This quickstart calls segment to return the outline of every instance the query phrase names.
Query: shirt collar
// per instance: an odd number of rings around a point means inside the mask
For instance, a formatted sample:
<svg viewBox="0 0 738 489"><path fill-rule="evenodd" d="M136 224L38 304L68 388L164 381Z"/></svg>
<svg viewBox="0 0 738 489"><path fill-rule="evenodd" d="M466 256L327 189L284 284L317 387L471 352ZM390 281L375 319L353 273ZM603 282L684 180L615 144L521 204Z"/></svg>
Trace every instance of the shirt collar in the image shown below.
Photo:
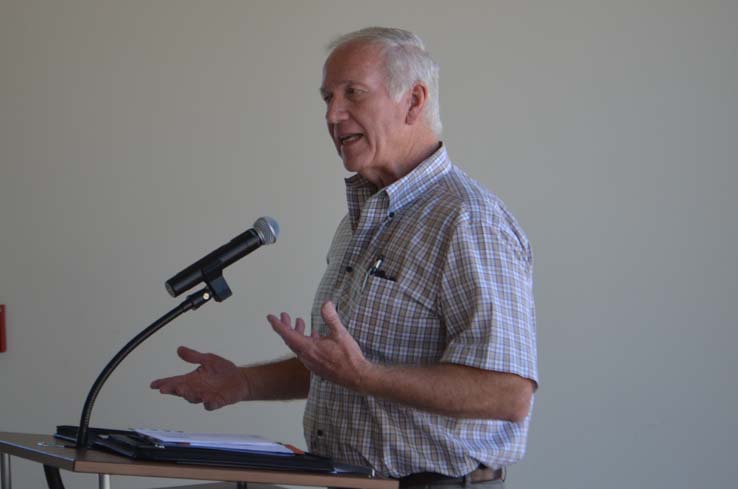
<svg viewBox="0 0 738 489"><path fill-rule="evenodd" d="M376 198L385 200L387 214L392 215L422 195L436 180L450 169L451 164L445 147L442 143L435 152L417 166L407 175L378 191L377 187L362 176L357 174L345 179L348 210L354 229L360 218L362 209L368 199L378 193Z"/></svg>

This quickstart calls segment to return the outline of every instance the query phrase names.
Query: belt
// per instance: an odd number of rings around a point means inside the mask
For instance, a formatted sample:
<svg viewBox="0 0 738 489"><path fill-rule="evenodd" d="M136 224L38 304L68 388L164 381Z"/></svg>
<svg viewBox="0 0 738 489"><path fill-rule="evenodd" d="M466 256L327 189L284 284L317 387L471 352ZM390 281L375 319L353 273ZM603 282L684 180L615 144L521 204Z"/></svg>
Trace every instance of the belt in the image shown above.
<svg viewBox="0 0 738 489"><path fill-rule="evenodd" d="M480 467L464 476L454 477L432 472L424 472L416 473L401 477L399 480L399 485L400 489L417 486L440 485L455 485L466 486L477 483L501 480L505 480L505 468L493 469L486 467Z"/></svg>

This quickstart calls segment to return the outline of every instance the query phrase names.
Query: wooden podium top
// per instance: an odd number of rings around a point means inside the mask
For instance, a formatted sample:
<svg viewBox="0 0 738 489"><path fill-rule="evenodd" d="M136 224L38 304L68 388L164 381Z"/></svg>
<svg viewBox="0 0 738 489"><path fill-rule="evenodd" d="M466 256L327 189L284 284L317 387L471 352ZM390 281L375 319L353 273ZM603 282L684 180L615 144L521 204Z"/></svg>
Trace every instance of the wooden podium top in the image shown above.
<svg viewBox="0 0 738 489"><path fill-rule="evenodd" d="M69 443L49 435L5 432L0 432L0 453L4 453L73 472L84 473L205 480L212 481L236 481L269 484L278 484L348 488L353 489L398 489L398 480L378 476L374 477L346 474L319 474L307 472L259 470L224 467L176 464L170 463L138 461L95 450L78 450Z"/></svg>

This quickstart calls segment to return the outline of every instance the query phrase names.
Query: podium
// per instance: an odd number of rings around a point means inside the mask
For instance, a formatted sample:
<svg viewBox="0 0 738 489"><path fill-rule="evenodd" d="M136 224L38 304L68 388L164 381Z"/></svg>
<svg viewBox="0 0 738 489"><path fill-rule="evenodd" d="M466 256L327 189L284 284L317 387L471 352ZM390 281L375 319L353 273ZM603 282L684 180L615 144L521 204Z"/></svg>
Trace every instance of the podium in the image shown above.
<svg viewBox="0 0 738 489"><path fill-rule="evenodd" d="M96 450L78 450L73 447L68 447L69 443L49 435L5 432L0 432L0 444L1 470L0 489L11 489L11 457L18 457L72 472L80 473L97 474L100 489L110 489L110 475L204 480L222 483L182 487L210 489L231 488L272 489L281 484L300 486L334 487L348 489L398 489L398 480L377 476L364 476L353 474L330 474L288 471L243 469L239 468L138 461Z"/></svg>

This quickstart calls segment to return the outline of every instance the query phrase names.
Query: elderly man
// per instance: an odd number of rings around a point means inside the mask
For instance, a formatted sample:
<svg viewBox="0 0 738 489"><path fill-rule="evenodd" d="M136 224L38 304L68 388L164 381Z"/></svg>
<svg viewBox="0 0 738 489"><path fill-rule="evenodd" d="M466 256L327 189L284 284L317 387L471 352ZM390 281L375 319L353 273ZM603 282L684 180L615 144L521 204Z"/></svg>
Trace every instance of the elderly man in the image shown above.
<svg viewBox="0 0 738 489"><path fill-rule="evenodd" d="M348 213L339 225L329 251L327 269L316 294L309 335L303 319L269 315L268 321L296 357L261 366L239 367L223 358L182 347L177 351L183 360L201 365L189 374L153 381L152 387L213 409L244 400L308 398L303 425L310 451L344 462L371 466L381 473L400 478L402 487L473 484L479 487L501 487L506 466L519 460L524 452L537 376L531 250L525 234L500 200L452 164L440 139L441 128L438 99L438 70L417 35L398 29L370 28L345 35L334 42L324 66L321 90L329 134L346 169L356 174L346 180Z"/></svg>

